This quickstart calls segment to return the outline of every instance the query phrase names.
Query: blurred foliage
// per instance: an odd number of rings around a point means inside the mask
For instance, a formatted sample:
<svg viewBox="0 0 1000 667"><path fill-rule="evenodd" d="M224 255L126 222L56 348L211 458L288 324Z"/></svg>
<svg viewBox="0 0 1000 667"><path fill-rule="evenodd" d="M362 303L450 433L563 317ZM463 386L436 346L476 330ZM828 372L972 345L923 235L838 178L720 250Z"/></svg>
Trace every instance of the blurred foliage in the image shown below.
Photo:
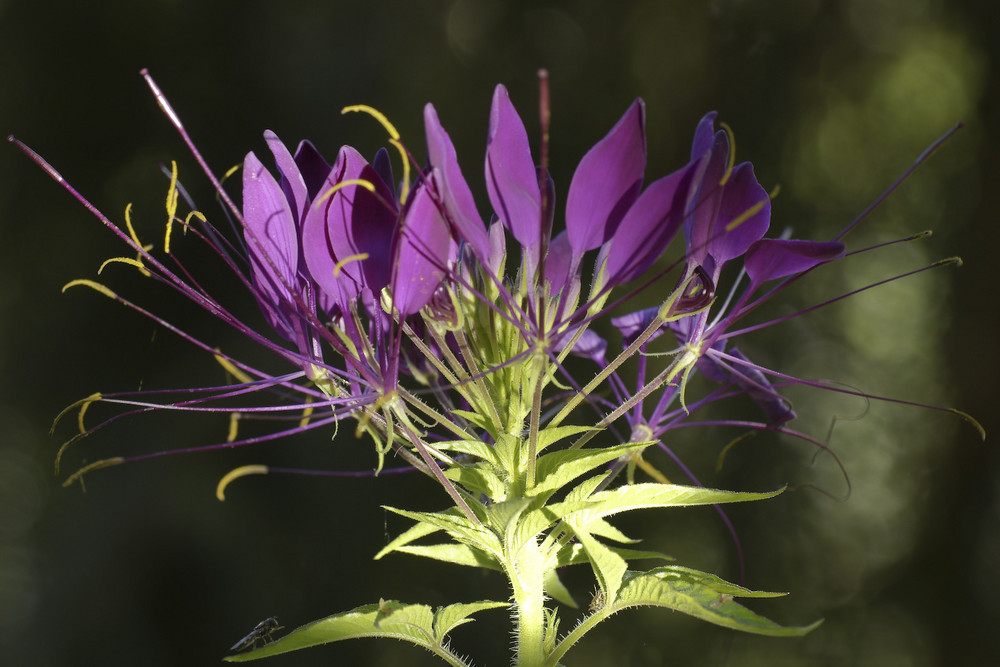
<svg viewBox="0 0 1000 667"><path fill-rule="evenodd" d="M66 3L49 0L0 0L0 124L44 155L113 219L133 200L141 234L159 234L165 182L156 164L177 158L184 181L204 210L213 194L136 74L149 66L217 173L264 146L260 133L270 127L291 144L308 136L331 158L342 142L372 153L382 142L381 128L363 118L338 115L345 104L368 103L387 113L419 156L422 104L433 100L476 188L493 85L504 81L533 133L537 68L549 68L552 85L552 171L563 196L576 162L637 95L647 100L650 179L683 164L696 120L713 107L736 132L738 158L752 160L763 184L783 186L773 210L773 234L789 226L797 237L829 238L863 210L928 144L959 120L967 127L847 238L852 249L934 228L936 237L853 258L797 287L777 306L789 312L952 254L964 255L965 268L939 270L850 299L756 336L741 346L755 360L804 377L829 378L870 392L967 410L995 431L997 282L987 252L997 246L998 50L992 32L1000 18L993 2L933 0L660 1L398 0L372 3L156 0ZM258 464L365 470L374 463L370 449L344 432L332 444L321 434L242 451L166 459L104 471L88 478L87 491L61 488L51 472L53 456L69 427L50 438L47 424L63 406L98 389L180 386L223 379L211 359L95 294L58 290L120 251L113 237L21 154L1 150L0 353L0 652L6 664L211 664L261 619L274 614L288 627L384 597L431 604L506 596L500 578L396 558L373 564L369 557L403 526L378 508L384 504L437 510L441 500L424 480L406 476L340 481L271 477L241 481L222 505L212 497L216 480L236 464ZM826 440L848 471L852 492L831 457L785 439L759 436L735 447L718 474L714 459L737 433L706 429L675 445L708 484L766 490L788 482L795 492L731 513L743 537L749 586L793 593L758 610L780 622L798 624L826 616L827 624L802 641L744 637L661 612L635 613L613 620L569 658L572 665L885 665L988 664L1000 590L1000 479L996 452L963 423L936 412L795 389L800 428ZM75 461L221 441L226 423L168 416L132 419L77 445ZM671 552L694 567L738 577L733 545L710 509L657 516L644 547ZM361 642L278 659L273 664L434 664L430 658L402 645ZM117 267L106 278L212 341L238 351L240 344L211 322L187 321L180 307ZM456 645L494 665L505 659L507 630L485 618L455 633ZM339 549L347 533L371 549L355 554ZM569 582L580 592L593 586L583 578Z"/></svg>

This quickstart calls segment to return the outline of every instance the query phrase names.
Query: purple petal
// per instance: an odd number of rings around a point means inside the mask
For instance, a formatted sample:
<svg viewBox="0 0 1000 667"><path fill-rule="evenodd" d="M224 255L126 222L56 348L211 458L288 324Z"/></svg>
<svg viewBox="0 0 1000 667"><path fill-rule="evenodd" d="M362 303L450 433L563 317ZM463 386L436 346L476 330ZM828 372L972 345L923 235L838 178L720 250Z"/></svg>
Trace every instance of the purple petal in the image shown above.
<svg viewBox="0 0 1000 667"><path fill-rule="evenodd" d="M391 162L388 151L384 148L380 148L376 153L372 162L372 166L381 179L393 193L396 189L392 169Z"/></svg>
<svg viewBox="0 0 1000 667"><path fill-rule="evenodd" d="M752 166L748 161L735 166L723 190L722 197L714 230L714 236L709 242L709 252L715 259L719 266L736 257L743 255L752 244L762 238L767 231L770 219L770 201L767 193L759 184L754 175Z"/></svg>
<svg viewBox="0 0 1000 667"><path fill-rule="evenodd" d="M713 136L710 148L704 151L698 159L689 190L685 211L686 218L684 225L687 248L687 260L689 264L700 265L704 263L712 242L717 235L716 228L717 215L722 195L722 188L720 182L725 173L729 150L728 136L723 132L718 132Z"/></svg>
<svg viewBox="0 0 1000 667"><path fill-rule="evenodd" d="M280 174L280 186L292 208L295 224L299 225L304 216L309 200L306 184L292 155L274 132L268 130L264 132L264 137L274 157L276 165Z"/></svg>
<svg viewBox="0 0 1000 667"><path fill-rule="evenodd" d="M345 146L341 150L318 199L308 210L303 227L303 254L311 275L323 291L334 297L355 298L358 289L350 285L369 287L376 293L389 284L391 273L391 241L397 218L396 212L390 207L393 201L392 194L381 178L356 150ZM376 189L375 194L358 185L346 185L324 199L323 195L338 183L350 179L361 179L372 183Z"/></svg>
<svg viewBox="0 0 1000 667"><path fill-rule="evenodd" d="M551 284L551 295L558 294L570 281L573 256L569 243L567 232L563 231L553 238L549 245L545 268L545 280Z"/></svg>
<svg viewBox="0 0 1000 667"><path fill-rule="evenodd" d="M566 224L575 264L585 252L601 246L611 238L625 213L635 200L640 190L646 158L644 126L644 103L637 99L608 134L587 152L574 173L567 196Z"/></svg>
<svg viewBox="0 0 1000 667"><path fill-rule="evenodd" d="M624 346L630 345L655 319L659 310L659 306L655 306L643 310L616 317L611 319L611 324L620 330L623 339ZM661 330L653 334L649 341L662 334L662 327Z"/></svg>
<svg viewBox="0 0 1000 667"><path fill-rule="evenodd" d="M691 161L695 163L708 149L712 147L715 133L714 128L714 122L717 116L717 112L711 111L704 115L697 125L692 145L691 156Z"/></svg>
<svg viewBox="0 0 1000 667"><path fill-rule="evenodd" d="M640 275L659 258L675 235L683 219L683 211L690 180L696 165L692 164L651 184L642 194L629 210L608 246L605 267L607 284L611 286L632 280Z"/></svg>
<svg viewBox="0 0 1000 667"><path fill-rule="evenodd" d="M305 183L310 201L316 197L322 187L325 180L330 173L331 167L310 141L302 141L297 148L294 159Z"/></svg>
<svg viewBox="0 0 1000 667"><path fill-rule="evenodd" d="M436 168L427 182L413 193L404 216L404 221L396 240L394 270L392 285L393 306L403 317L419 312L430 300L445 275L452 241L447 222L443 216L429 188L436 185L440 173Z"/></svg>
<svg viewBox="0 0 1000 667"><path fill-rule="evenodd" d="M574 345L570 353L576 356L590 359L596 364L603 368L607 365L606 356L606 352L608 345L607 341L593 331L589 329L584 331ZM574 334L573 330L565 333L557 345L559 352L563 349L562 342L568 343Z"/></svg>
<svg viewBox="0 0 1000 667"><path fill-rule="evenodd" d="M269 322L278 332L287 337L290 333L282 323L277 307L292 300L292 290L298 287L297 271L299 251L298 236L291 208L279 184L251 151L245 158L243 173L243 198L244 234L248 249L253 281L258 290L257 297Z"/></svg>
<svg viewBox="0 0 1000 667"><path fill-rule="evenodd" d="M428 156L431 166L439 170L440 176L438 191L451 223L455 226L458 238L470 245L477 259L484 263L488 261L490 246L488 235L484 224L478 212L470 189L461 172L454 146L449 136L441 125L435 110L431 104L427 104L424 111L425 129L428 145Z"/></svg>
<svg viewBox="0 0 1000 667"><path fill-rule="evenodd" d="M781 278L808 270L824 262L840 259L845 255L845 245L837 242L817 242L793 239L763 239L752 245L745 255L745 267L754 289L766 281Z"/></svg>
<svg viewBox="0 0 1000 667"><path fill-rule="evenodd" d="M522 121L510 101L508 92L502 85L498 85L493 96L489 128L485 166L487 191L495 212L517 241L526 249L537 247L541 240L541 201L537 171L532 158L527 134Z"/></svg>

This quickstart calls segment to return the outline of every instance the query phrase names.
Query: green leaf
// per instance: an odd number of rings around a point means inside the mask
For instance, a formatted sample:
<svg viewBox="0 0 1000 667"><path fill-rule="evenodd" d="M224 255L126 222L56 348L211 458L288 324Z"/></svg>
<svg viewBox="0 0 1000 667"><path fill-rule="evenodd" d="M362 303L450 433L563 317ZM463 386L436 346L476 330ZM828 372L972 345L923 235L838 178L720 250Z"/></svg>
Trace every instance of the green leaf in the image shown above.
<svg viewBox="0 0 1000 667"><path fill-rule="evenodd" d="M578 542L572 542L565 545L556 556L555 567L561 567L589 563L584 546ZM654 551L625 549L607 546L608 548L626 561L649 559L671 561L675 560L673 556Z"/></svg>
<svg viewBox="0 0 1000 667"><path fill-rule="evenodd" d="M426 523L418 523L405 531L387 545L375 555L374 559L377 560L411 542L426 536L442 530L442 528Z"/></svg>
<svg viewBox="0 0 1000 667"><path fill-rule="evenodd" d="M545 593L554 599L574 609L579 608L569 591L561 581L555 568L547 568L544 573L544 579L543 586Z"/></svg>
<svg viewBox="0 0 1000 667"><path fill-rule="evenodd" d="M769 499L781 493L784 489L772 492L759 493L735 492L698 487L656 483L643 483L623 486L595 493L588 498L588 507L582 512L590 512L596 517L603 517L631 510L648 508L686 506L741 502ZM574 517L579 522L581 518Z"/></svg>
<svg viewBox="0 0 1000 667"><path fill-rule="evenodd" d="M471 424L489 433L492 437L496 437L496 426L493 422L487 415L476 412L456 409L452 409L451 414L464 418Z"/></svg>
<svg viewBox="0 0 1000 667"><path fill-rule="evenodd" d="M609 548L601 543L581 526L575 524L572 520L567 520L569 524L576 534L586 552L599 583L605 594L607 600L614 600L622 583L622 579L627 569L627 564L625 560Z"/></svg>
<svg viewBox="0 0 1000 667"><path fill-rule="evenodd" d="M628 572L617 598L610 604L609 614L631 606L649 605L669 608L724 627L756 634L772 636L801 636L816 628L823 621L819 621L807 626L782 626L751 611L735 601L735 597L773 597L783 595L778 593L752 591L720 579L713 575L677 566L666 566L646 572Z"/></svg>
<svg viewBox="0 0 1000 667"><path fill-rule="evenodd" d="M605 463L648 447L650 443L627 443L622 445L599 449L586 449L564 450L549 453L538 458L536 469L536 485L529 491L534 495L558 489L580 476Z"/></svg>
<svg viewBox="0 0 1000 667"><path fill-rule="evenodd" d="M538 432L537 452L541 452L545 448L555 443L564 438L579 434L584 432L598 430L593 427L585 426L559 426L542 429Z"/></svg>
<svg viewBox="0 0 1000 667"><path fill-rule="evenodd" d="M422 545L409 545L396 548L398 552L414 555L465 566L480 567L500 571L502 569L498 561L491 555L484 551L465 544L446 543L448 544Z"/></svg>
<svg viewBox="0 0 1000 667"><path fill-rule="evenodd" d="M456 441L435 442L434 447L439 450L467 454L475 457L485 462L495 465L499 465L494 449L491 445L477 440L454 440Z"/></svg>
<svg viewBox="0 0 1000 667"><path fill-rule="evenodd" d="M481 611L498 608L505 608L510 606L508 602L486 601L480 601L472 603L459 603L440 608L436 612L434 618L434 636L439 643L443 644L447 634L456 627L474 620L470 616Z"/></svg>
<svg viewBox="0 0 1000 667"><path fill-rule="evenodd" d="M394 601L383 601L378 604L367 605L302 626L281 638L258 649L225 658L231 662L243 662L346 639L384 637L407 641L422 647L437 655L455 667L466 667L467 663L447 648L445 640L448 632L455 627L470 620L468 616L482 610L509 606L505 602L483 601L474 603L452 605L433 611L428 605L410 605Z"/></svg>
<svg viewBox="0 0 1000 667"><path fill-rule="evenodd" d="M500 540L495 534L479 524L471 521L454 508L445 512L437 513L414 512L386 506L385 509L446 532L459 542L481 549L500 560L502 551Z"/></svg>
<svg viewBox="0 0 1000 667"><path fill-rule="evenodd" d="M506 485L501 481L494 471L494 465L486 463L476 463L453 466L446 469L443 473L447 478L457 482L470 492L484 494L494 501L501 501L505 499L507 491Z"/></svg>

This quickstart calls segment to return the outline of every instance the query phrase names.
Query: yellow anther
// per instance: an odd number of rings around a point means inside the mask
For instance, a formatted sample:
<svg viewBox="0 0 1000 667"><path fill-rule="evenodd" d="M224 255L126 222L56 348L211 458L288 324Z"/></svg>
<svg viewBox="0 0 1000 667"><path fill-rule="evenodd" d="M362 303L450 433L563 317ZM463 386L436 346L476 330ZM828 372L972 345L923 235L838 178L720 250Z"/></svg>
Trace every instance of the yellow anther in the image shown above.
<svg viewBox="0 0 1000 667"><path fill-rule="evenodd" d="M242 168L242 164L235 165L225 172L222 179L223 182L229 178L234 174L240 169Z"/></svg>
<svg viewBox="0 0 1000 667"><path fill-rule="evenodd" d="M123 257L115 257L109 259L102 263L97 272L100 276L106 266L113 263L123 263L137 267L144 275L149 276L149 272L145 269L144 264L140 261L142 260Z"/></svg>
<svg viewBox="0 0 1000 667"><path fill-rule="evenodd" d="M350 262L367 260L369 257L369 253L359 253L357 254L351 255L337 262L334 268L334 278L338 278L343 267Z"/></svg>
<svg viewBox="0 0 1000 667"><path fill-rule="evenodd" d="M62 292L64 292L71 287L78 286L87 286L113 299L118 299L117 295L111 290L105 286L92 280L84 279L77 279L70 282L63 286Z"/></svg>
<svg viewBox="0 0 1000 667"><path fill-rule="evenodd" d="M396 148L401 157L404 172L403 177L400 196L400 203L405 204L408 195L410 178L410 170L409 157L405 149L399 140L401 136L396 129L387 118L386 116L374 108L367 105L352 105L342 109L342 115L351 112L361 112L366 113L374 118L385 128L389 135L391 144Z"/></svg>
<svg viewBox="0 0 1000 667"><path fill-rule="evenodd" d="M69 412L75 409L79 406L80 410L78 416L78 422L79 430L81 434L86 432L83 421L84 415L91 403L102 400L101 392L97 392L75 402L63 409L56 417L53 422L50 432L52 434L59 421Z"/></svg>
<svg viewBox="0 0 1000 667"><path fill-rule="evenodd" d="M242 414L233 411L230 415L229 427L226 440L227 443L232 443L237 439L239 422Z"/></svg>
<svg viewBox="0 0 1000 667"><path fill-rule="evenodd" d="M396 129L387 118L386 116L371 106L361 104L344 107L340 113L345 114L351 112L361 112L366 113L376 119L386 130L389 134L391 139L399 139L400 135Z"/></svg>
<svg viewBox="0 0 1000 667"><path fill-rule="evenodd" d="M729 151L727 168L719 184L723 186L728 182L735 164L735 136L731 128L724 122L720 122L720 126L726 133L729 140Z"/></svg>
<svg viewBox="0 0 1000 667"><path fill-rule="evenodd" d="M164 246L164 252L169 254L170 250L170 240L172 228L172 223L175 219L178 202L179 193L177 189L177 165L175 161L171 161L171 177L166 198L166 203L167 219Z"/></svg>
<svg viewBox="0 0 1000 667"><path fill-rule="evenodd" d="M243 476L258 474L266 474L270 471L268 467L263 465L245 465L237 468L229 472L219 481L216 491L216 495L219 501L225 501L225 488L233 481Z"/></svg>
<svg viewBox="0 0 1000 667"><path fill-rule="evenodd" d="M772 201L780 194L781 188L780 184L776 184L772 190L768 195L768 199Z"/></svg>
<svg viewBox="0 0 1000 667"><path fill-rule="evenodd" d="M90 464L80 469L74 473L63 482L63 487L68 487L79 478L82 486L82 476L87 473L93 470L120 464L124 462L124 458L120 457L113 457L115 458L104 459Z"/></svg>
<svg viewBox="0 0 1000 667"><path fill-rule="evenodd" d="M217 353L213 355L216 361L230 374L240 382L245 383L250 383L254 380L252 377L240 369L230 361Z"/></svg>
<svg viewBox="0 0 1000 667"><path fill-rule="evenodd" d="M130 213L132 204L130 202L126 207L124 215L128 231L134 243L142 249L148 252L152 246L144 246L139 240L131 221ZM138 253L136 260L140 271L144 276L149 277L150 273L145 268L141 260L141 252Z"/></svg>
<svg viewBox="0 0 1000 667"><path fill-rule="evenodd" d="M317 206L341 189L348 186L358 186L363 187L370 192L375 193L375 185L369 181L364 179L345 179L327 190L318 198L314 201L313 205Z"/></svg>

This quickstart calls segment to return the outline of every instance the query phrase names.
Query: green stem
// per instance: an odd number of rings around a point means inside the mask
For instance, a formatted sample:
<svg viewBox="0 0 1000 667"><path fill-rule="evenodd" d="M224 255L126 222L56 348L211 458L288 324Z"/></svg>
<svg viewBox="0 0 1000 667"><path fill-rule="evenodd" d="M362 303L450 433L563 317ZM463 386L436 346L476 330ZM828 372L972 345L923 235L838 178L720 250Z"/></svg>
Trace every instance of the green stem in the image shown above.
<svg viewBox="0 0 1000 667"><path fill-rule="evenodd" d="M527 542L506 569L511 582L515 602L517 651L515 667L541 667L545 663L544 644L546 625L543 584L544 576L544 559L536 541L532 539Z"/></svg>

